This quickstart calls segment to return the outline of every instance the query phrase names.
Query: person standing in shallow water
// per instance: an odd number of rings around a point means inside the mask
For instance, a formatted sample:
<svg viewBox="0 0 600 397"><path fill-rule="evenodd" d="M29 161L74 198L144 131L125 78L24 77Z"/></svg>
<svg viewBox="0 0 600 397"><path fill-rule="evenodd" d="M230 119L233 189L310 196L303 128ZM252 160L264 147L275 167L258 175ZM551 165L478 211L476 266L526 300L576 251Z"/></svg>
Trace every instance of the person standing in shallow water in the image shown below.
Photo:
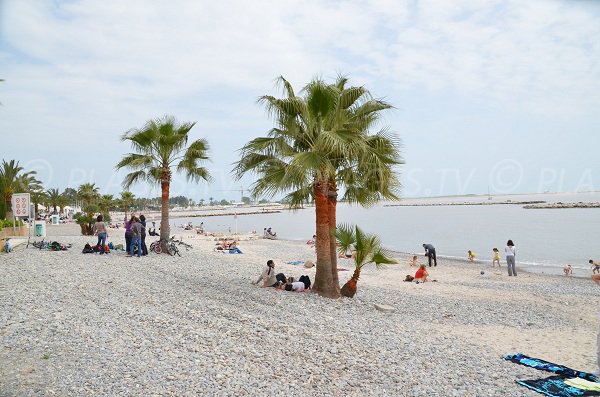
<svg viewBox="0 0 600 397"><path fill-rule="evenodd" d="M508 275L511 276L517 276L517 274L515 264L515 249L514 244L512 240L508 240L507 245L505 249L506 258L508 271Z"/></svg>

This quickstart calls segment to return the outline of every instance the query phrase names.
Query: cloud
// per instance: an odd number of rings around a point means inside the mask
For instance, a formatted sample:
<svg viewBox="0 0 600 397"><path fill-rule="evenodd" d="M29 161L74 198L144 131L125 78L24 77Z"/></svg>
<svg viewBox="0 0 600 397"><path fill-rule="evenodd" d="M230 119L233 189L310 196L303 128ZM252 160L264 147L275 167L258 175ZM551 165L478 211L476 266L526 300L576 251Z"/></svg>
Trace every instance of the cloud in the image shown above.
<svg viewBox="0 0 600 397"><path fill-rule="evenodd" d="M268 130L270 122L255 101L260 94L274 93L274 77L284 74L298 90L315 75L333 79L337 73L347 73L355 84L365 84L378 96L394 96L405 103L394 103L401 108L418 98L450 98L451 103L462 101L486 102L491 109L522 114L529 112L564 120L575 118L597 122L596 109L600 96L600 7L593 2L553 1L427 1L359 0L343 2L309 0L300 4L291 1L215 2L165 1L150 2L139 0L124 2L89 0L47 2L7 0L4 5L1 23L4 43L0 45L0 57L6 82L0 86L0 130L19 132L38 141L47 134L80 150L100 138L108 147L107 156L112 161L128 149L118 145L119 134L152 118L171 113L183 120L198 120L197 135L208 137L214 150L215 167L225 171L236 158L235 150L250 139ZM40 157L52 157L50 149L36 149ZM9 143L10 152L21 146ZM389 121L400 123L396 114Z"/></svg>

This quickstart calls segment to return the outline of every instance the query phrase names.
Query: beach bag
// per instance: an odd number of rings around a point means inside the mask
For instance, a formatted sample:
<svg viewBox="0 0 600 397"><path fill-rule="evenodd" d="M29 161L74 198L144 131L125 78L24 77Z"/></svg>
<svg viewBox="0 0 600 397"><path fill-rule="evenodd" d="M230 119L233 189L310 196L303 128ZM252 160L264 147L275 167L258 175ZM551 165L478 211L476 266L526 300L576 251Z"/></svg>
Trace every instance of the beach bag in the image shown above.
<svg viewBox="0 0 600 397"><path fill-rule="evenodd" d="M309 260L305 262L303 266L306 268L311 268L315 266L313 262Z"/></svg>
<svg viewBox="0 0 600 397"><path fill-rule="evenodd" d="M111 242L108 243L108 247L110 250L114 249L113 243Z"/></svg>
<svg viewBox="0 0 600 397"><path fill-rule="evenodd" d="M109 247L110 246L106 245L104 247L104 251L105 253L109 253L110 252Z"/></svg>
<svg viewBox="0 0 600 397"><path fill-rule="evenodd" d="M86 243L82 251L82 253L86 254L87 253L93 253L94 251L90 245L89 243Z"/></svg>
<svg viewBox="0 0 600 397"><path fill-rule="evenodd" d="M412 282L414 279L414 277L410 275L407 275L405 279L403 280L406 282Z"/></svg>

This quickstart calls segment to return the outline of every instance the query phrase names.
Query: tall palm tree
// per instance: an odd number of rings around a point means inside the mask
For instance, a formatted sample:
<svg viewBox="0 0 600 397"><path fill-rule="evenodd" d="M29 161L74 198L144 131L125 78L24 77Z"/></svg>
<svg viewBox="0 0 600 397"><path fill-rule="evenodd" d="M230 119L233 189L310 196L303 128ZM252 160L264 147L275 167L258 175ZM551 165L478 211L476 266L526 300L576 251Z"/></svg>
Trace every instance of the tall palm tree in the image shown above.
<svg viewBox="0 0 600 397"><path fill-rule="evenodd" d="M37 219L38 211L39 204L47 200L46 193L44 190L40 189L41 190L35 190L30 192L30 194L31 200L34 205L34 219Z"/></svg>
<svg viewBox="0 0 600 397"><path fill-rule="evenodd" d="M102 214L105 214L110 215L110 211L115 208L115 201L113 195L109 194L101 195L98 205Z"/></svg>
<svg viewBox="0 0 600 397"><path fill-rule="evenodd" d="M130 207L134 204L135 200L135 196L132 192L128 191L124 191L120 193L121 198L119 202L122 207L123 207L124 213L124 222L128 222L128 218L127 214Z"/></svg>
<svg viewBox="0 0 600 397"><path fill-rule="evenodd" d="M371 134L381 112L392 107L385 102L374 99L364 87L346 87L347 79L341 76L334 84L327 84L319 79L313 80L303 90L303 96L297 96L288 81L280 77L286 96L282 99L264 95L259 100L274 118L276 125L266 137L257 138L247 143L241 150L241 159L233 169L238 179L248 172L256 173L261 177L250 187L254 196L273 196L279 192L288 193L284 199L294 209L310 199L315 202L317 269L314 288L320 295L335 298L340 296L335 239L337 194L339 186L346 188L343 199L363 205L371 205L382 198L395 199L399 183L393 167L402 163L398 140L384 130Z"/></svg>
<svg viewBox="0 0 600 397"><path fill-rule="evenodd" d="M95 200L99 197L99 188L93 183L86 183L79 186L77 193L79 199L83 201L84 206L89 206Z"/></svg>
<svg viewBox="0 0 600 397"><path fill-rule="evenodd" d="M28 189L33 189L41 186L40 182L34 177L36 173L35 171L23 172L24 168L19 165L19 161L11 160L7 163L4 159L0 168L0 193L5 204L6 214L6 219L13 219L12 204L12 197L15 192L24 192Z"/></svg>
<svg viewBox="0 0 600 397"><path fill-rule="evenodd" d="M378 268L383 265L397 263L391 256L390 252L382 248L380 237L363 232L359 227L346 224L343 224L337 227L335 234L339 253L345 253L352 251L352 257L355 264L355 270L352 276L341 289L341 295L348 297L353 297L357 290L357 285L362 268L369 263L374 263Z"/></svg>
<svg viewBox="0 0 600 397"><path fill-rule="evenodd" d="M48 199L50 203L53 208L53 213L57 215L57 207L61 198L62 195L57 188L51 188L46 191L48 198Z"/></svg>
<svg viewBox="0 0 600 397"><path fill-rule="evenodd" d="M116 169L127 168L133 170L125 178L123 185L127 188L136 182L143 181L160 184L161 190L161 237L164 251L166 252L166 243L170 236L169 219L169 193L173 170L183 172L188 180L196 182L200 180L210 181L212 179L207 169L200 165L209 159L207 153L209 148L206 139L198 139L188 145L188 135L195 123L178 123L174 117L168 115L163 118L148 121L142 128L130 130L122 136L122 141L130 141L133 149L137 153L129 153L117 164Z"/></svg>

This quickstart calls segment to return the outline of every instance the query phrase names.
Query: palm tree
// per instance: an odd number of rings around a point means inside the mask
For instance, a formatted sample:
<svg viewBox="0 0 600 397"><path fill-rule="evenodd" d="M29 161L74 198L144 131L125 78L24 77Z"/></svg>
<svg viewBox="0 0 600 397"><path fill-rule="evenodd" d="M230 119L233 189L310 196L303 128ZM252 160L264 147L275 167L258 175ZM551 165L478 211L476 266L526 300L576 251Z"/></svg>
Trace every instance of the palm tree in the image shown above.
<svg viewBox="0 0 600 397"><path fill-rule="evenodd" d="M397 261L393 259L388 251L382 248L380 238L376 235L364 233L359 227L346 224L341 224L336 230L335 235L337 242L338 252L344 254L350 251L353 253L352 257L355 264L355 270L352 276L341 289L341 295L348 297L353 297L357 290L357 283L359 279L362 268L369 263L374 263L378 268L383 265L397 263Z"/></svg>
<svg viewBox="0 0 600 397"><path fill-rule="evenodd" d="M166 116L161 119L150 120L141 129L133 129L122 136L122 141L130 141L135 152L127 155L117 164L116 169L127 167L133 171L126 176L123 185L127 188L139 181L161 184L161 237L164 252L166 252L166 243L170 236L169 219L169 192L173 170L183 172L188 180L195 181L203 180L208 181L212 179L207 169L200 165L207 160L208 144L205 139L198 139L188 145L188 135L196 122L179 124L173 116Z"/></svg>
<svg viewBox="0 0 600 397"><path fill-rule="evenodd" d="M53 213L57 215L57 207L61 198L61 194L58 189L54 188L50 189L46 191L48 199L50 203L53 208Z"/></svg>
<svg viewBox="0 0 600 397"><path fill-rule="evenodd" d="M98 194L99 188L93 183L86 183L79 186L77 193L79 199L83 201L84 206L89 206L93 201L99 197L99 192Z"/></svg>
<svg viewBox="0 0 600 397"><path fill-rule="evenodd" d="M110 211L115 208L115 201L113 195L109 194L106 194L101 196L98 204L101 213L106 215L110 215Z"/></svg>
<svg viewBox="0 0 600 397"><path fill-rule="evenodd" d="M13 219L12 204L12 195L16 192L24 192L28 189L34 189L41 186L40 182L33 176L37 173L35 171L23 172L24 171L23 167L19 166L19 162L11 159L9 163L3 160L0 170L0 192L5 205L6 213L6 219Z"/></svg>
<svg viewBox="0 0 600 397"><path fill-rule="evenodd" d="M129 207L131 207L135 201L135 196L132 192L128 191L124 191L119 194L121 195L120 204L123 208L124 212L124 222L128 222L127 212L128 214Z"/></svg>
<svg viewBox="0 0 600 397"><path fill-rule="evenodd" d="M30 194L31 200L34 205L34 219L37 219L38 211L39 204L47 200L46 193L46 192L40 189L41 190L35 190L30 192Z"/></svg>
<svg viewBox="0 0 600 397"><path fill-rule="evenodd" d="M369 206L382 198L395 199L399 183L393 167L402 163L396 139L383 130L371 135L370 131L378 120L380 112L391 107L385 102L373 99L364 87L346 87L347 79L341 76L334 84L328 84L318 79L311 82L304 88L302 97L296 95L288 81L279 77L287 96L281 99L270 96L262 96L259 100L274 117L276 124L267 137L256 138L245 145L241 150L241 158L234 170L238 179L248 172L253 172L261 176L251 187L252 195L273 197L278 192L288 193L283 199L294 209L311 199L315 202L317 267L314 288L320 295L335 298L340 296L337 268L336 244L333 236L336 226L337 191L340 186L345 187L344 200Z"/></svg>

